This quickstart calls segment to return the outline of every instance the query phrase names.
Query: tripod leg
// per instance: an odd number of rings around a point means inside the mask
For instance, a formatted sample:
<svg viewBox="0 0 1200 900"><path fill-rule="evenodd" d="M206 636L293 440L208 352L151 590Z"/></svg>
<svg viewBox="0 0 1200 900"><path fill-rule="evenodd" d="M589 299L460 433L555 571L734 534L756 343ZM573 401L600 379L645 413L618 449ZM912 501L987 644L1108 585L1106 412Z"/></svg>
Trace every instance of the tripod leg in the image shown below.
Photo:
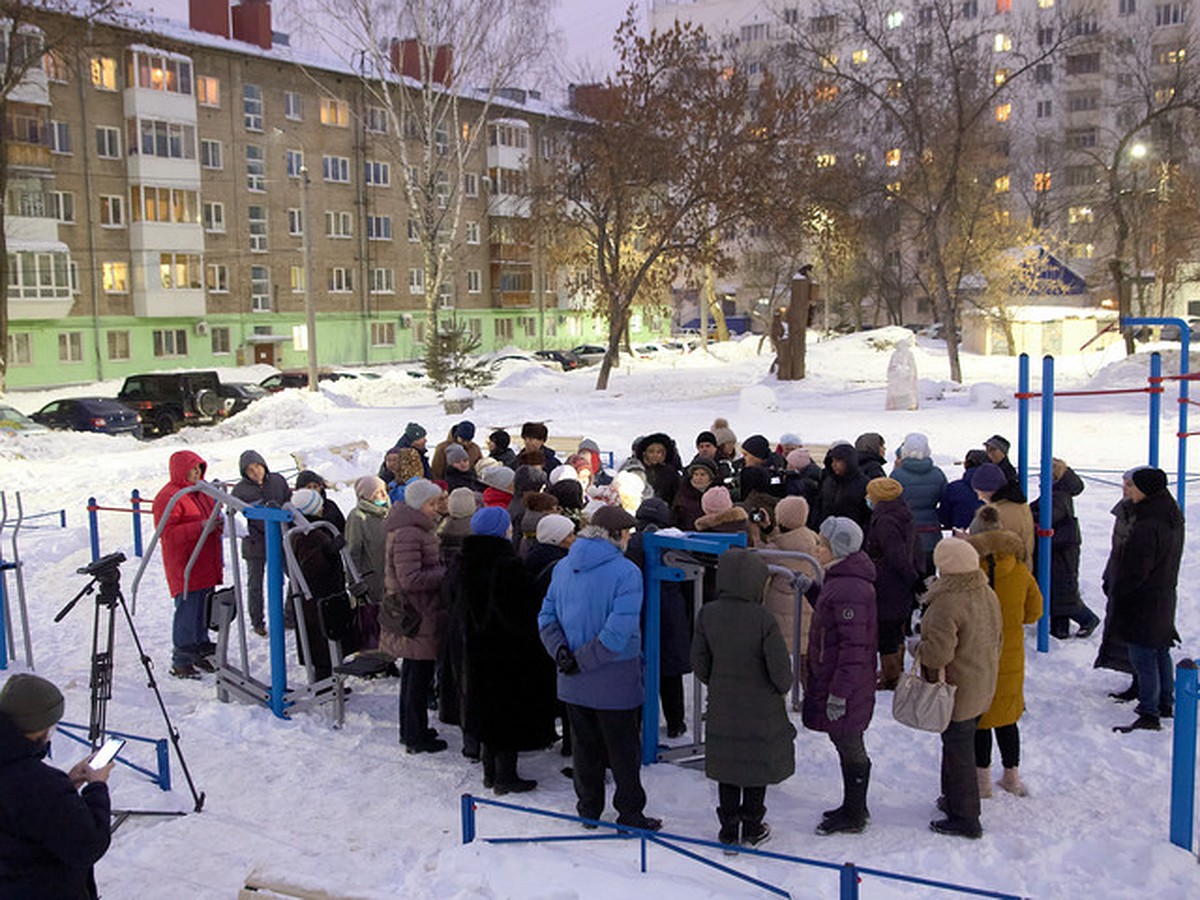
<svg viewBox="0 0 1200 900"><path fill-rule="evenodd" d="M91 682L90 686L91 704L88 736L94 750L99 746L106 733L107 704L112 694L113 659L115 612L114 598L107 596L110 589L102 583L94 608Z"/></svg>

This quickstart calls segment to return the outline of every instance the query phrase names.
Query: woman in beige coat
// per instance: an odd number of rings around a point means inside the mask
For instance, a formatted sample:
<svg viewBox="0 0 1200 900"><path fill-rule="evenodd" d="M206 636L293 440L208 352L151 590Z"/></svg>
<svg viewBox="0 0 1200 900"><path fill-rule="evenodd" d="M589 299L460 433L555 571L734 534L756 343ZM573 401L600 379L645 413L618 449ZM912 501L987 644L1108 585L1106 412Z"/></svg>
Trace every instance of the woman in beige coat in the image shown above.
<svg viewBox="0 0 1200 900"><path fill-rule="evenodd" d="M817 547L817 534L806 526L810 504L803 498L796 495L780 499L775 509L777 528L766 549L803 553L812 556ZM796 632L796 594L791 580L780 574L773 574L769 582L765 605L776 616L790 656L794 652ZM800 625L799 646L803 657L808 645L808 636L812 615L812 605L806 601L800 603ZM781 559L769 561L812 577L816 575L814 567L802 561ZM802 682L806 680L804 667L802 662L800 668Z"/></svg>

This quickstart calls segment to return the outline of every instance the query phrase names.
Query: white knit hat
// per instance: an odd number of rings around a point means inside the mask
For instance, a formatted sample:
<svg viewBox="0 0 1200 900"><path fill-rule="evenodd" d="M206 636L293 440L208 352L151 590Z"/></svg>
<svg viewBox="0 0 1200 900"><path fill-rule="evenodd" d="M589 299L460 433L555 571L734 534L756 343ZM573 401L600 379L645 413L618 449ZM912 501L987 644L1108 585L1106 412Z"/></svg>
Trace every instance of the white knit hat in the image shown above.
<svg viewBox="0 0 1200 900"><path fill-rule="evenodd" d="M443 492L441 487L426 479L421 478L410 481L404 488L404 501L409 507L419 510L430 500L441 496Z"/></svg>
<svg viewBox="0 0 1200 900"><path fill-rule="evenodd" d="M291 502L294 508L303 515L308 517L319 513L323 505L323 497L318 491L310 489L300 489L292 493Z"/></svg>
<svg viewBox="0 0 1200 900"><path fill-rule="evenodd" d="M557 514L550 514L542 517L537 525L536 538L539 543L553 544L558 545L567 537L574 532L574 525L567 517Z"/></svg>

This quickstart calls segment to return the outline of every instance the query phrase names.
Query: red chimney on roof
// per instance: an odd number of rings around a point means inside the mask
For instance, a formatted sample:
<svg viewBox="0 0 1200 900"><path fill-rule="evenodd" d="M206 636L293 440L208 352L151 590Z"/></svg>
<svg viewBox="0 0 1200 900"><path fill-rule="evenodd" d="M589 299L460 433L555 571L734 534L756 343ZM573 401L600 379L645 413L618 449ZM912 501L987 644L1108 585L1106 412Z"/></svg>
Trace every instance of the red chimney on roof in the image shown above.
<svg viewBox="0 0 1200 900"><path fill-rule="evenodd" d="M404 40L393 39L390 46L390 59L393 71L409 78L419 81L429 80L447 87L451 86L453 76L452 65L452 54L453 50L451 45L439 45L432 49L432 66L428 58L423 59L424 46L416 39L409 38ZM428 72L431 66L433 73Z"/></svg>
<svg viewBox="0 0 1200 900"><path fill-rule="evenodd" d="M232 35L235 39L256 45L267 50L271 49L273 41L270 0L243 0L240 4L232 9Z"/></svg>
<svg viewBox="0 0 1200 900"><path fill-rule="evenodd" d="M229 0L189 0L189 25L192 30L208 33L226 38L230 38L230 11Z"/></svg>

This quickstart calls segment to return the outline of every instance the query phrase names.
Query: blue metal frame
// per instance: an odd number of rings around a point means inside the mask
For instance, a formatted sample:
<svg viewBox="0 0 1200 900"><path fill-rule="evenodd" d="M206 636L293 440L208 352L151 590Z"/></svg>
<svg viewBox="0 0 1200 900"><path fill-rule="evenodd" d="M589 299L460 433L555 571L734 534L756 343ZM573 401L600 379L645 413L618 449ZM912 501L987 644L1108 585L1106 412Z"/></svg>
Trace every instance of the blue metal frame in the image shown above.
<svg viewBox="0 0 1200 900"><path fill-rule="evenodd" d="M1173 731L1172 771L1170 807L1170 842L1191 852L1192 847L1195 810L1196 767L1197 753L1197 712L1200 695L1197 661L1192 659L1180 660L1176 667L1175 700L1175 717Z"/></svg>
<svg viewBox="0 0 1200 900"><path fill-rule="evenodd" d="M644 577L644 653L645 695L642 720L642 763L646 765L655 764L658 755L659 687L661 665L661 581L683 581L686 575L680 570L662 563L662 554L666 549L719 555L731 546L746 547L747 534L689 533L683 536L668 536L646 531L643 535L643 547L645 556Z"/></svg>
<svg viewBox="0 0 1200 900"><path fill-rule="evenodd" d="M280 718L288 718L285 697L287 690L287 673L284 616L282 525L292 520L291 513L281 509L250 505L241 511L247 519L257 519L264 522L266 546L266 590L271 678L269 706L274 715Z"/></svg>
<svg viewBox="0 0 1200 900"><path fill-rule="evenodd" d="M728 847L718 842L660 831L654 832L599 820L588 819L548 810L477 797L468 793L461 795L460 804L463 844L471 843L478 839L490 844L551 843L638 838L640 846L640 871L647 872L647 847L652 844L779 896L791 897L786 889L751 876L685 848L681 844L727 851ZM999 900L1024 900L1018 895L1005 893L858 866L851 862L837 863L739 846L738 854L759 857L839 872L839 900L858 900L861 875L865 874L884 879ZM488 838L478 838L475 808L481 805L578 824L595 832L586 834Z"/></svg>
<svg viewBox="0 0 1200 900"><path fill-rule="evenodd" d="M1186 510L1187 433L1188 429L1188 414L1190 390L1190 381L1186 378L1180 378L1179 413L1177 437L1177 463L1176 500L1181 510ZM1173 317L1132 317L1120 319L1121 327L1148 325L1172 325L1178 327L1180 344L1180 376L1190 375L1190 324L1181 318ZM1156 458L1158 454L1152 454L1152 465L1157 466Z"/></svg>
<svg viewBox="0 0 1200 900"><path fill-rule="evenodd" d="M115 761L146 776L164 791L171 791L171 782L168 741L164 738L151 738L113 730L107 730L105 735L154 745L156 753L157 772L128 761L118 754ZM91 749L92 745L88 738L72 733L77 730L86 734L90 726L60 721L57 727L59 734Z"/></svg>

